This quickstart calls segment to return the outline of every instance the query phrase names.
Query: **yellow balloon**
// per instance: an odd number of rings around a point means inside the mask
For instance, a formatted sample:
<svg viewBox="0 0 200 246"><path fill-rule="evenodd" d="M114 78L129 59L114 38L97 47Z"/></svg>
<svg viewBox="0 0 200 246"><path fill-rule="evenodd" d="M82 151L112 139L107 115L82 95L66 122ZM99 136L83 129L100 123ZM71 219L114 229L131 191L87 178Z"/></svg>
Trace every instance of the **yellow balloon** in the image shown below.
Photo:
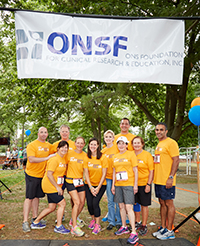
<svg viewBox="0 0 200 246"><path fill-rule="evenodd" d="M191 104L191 108L195 106L200 105L200 97L198 97L194 99Z"/></svg>

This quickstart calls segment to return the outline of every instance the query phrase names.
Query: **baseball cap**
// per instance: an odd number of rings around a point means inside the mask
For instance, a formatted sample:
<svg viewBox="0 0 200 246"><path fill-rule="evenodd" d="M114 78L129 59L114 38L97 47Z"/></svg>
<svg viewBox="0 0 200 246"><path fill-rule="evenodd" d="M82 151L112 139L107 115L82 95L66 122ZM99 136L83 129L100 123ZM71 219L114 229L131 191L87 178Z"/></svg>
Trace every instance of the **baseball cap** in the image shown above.
<svg viewBox="0 0 200 246"><path fill-rule="evenodd" d="M127 144L129 143L129 142L126 137L122 136L121 136L117 139L117 143L120 141L122 141Z"/></svg>

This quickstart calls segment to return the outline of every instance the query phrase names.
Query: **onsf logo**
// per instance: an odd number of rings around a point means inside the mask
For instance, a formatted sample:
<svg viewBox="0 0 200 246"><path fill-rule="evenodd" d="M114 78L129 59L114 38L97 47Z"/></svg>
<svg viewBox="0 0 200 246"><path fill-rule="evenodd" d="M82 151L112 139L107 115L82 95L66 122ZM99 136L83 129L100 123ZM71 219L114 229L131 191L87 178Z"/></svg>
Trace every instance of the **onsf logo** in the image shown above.
<svg viewBox="0 0 200 246"><path fill-rule="evenodd" d="M27 33L22 29L17 29L16 32L17 51L17 60L24 59L42 59L42 50L43 44L42 46L43 38L43 32L32 31L28 31ZM30 47L32 48L27 48Z"/></svg>

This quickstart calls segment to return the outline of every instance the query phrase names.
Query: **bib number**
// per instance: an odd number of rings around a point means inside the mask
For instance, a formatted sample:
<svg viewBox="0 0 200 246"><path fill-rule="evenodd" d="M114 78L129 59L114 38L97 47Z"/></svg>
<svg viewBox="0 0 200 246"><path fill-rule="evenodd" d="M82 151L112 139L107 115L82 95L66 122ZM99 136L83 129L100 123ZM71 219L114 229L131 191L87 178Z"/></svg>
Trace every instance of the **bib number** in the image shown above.
<svg viewBox="0 0 200 246"><path fill-rule="evenodd" d="M83 179L73 179L73 183L75 187L79 187L84 185Z"/></svg>
<svg viewBox="0 0 200 246"><path fill-rule="evenodd" d="M160 154L156 154L154 157L154 163L156 164L160 164Z"/></svg>
<svg viewBox="0 0 200 246"><path fill-rule="evenodd" d="M124 172L120 172L116 173L116 177L117 181L124 181L128 180L128 175L126 171L122 171Z"/></svg>
<svg viewBox="0 0 200 246"><path fill-rule="evenodd" d="M57 184L60 185L64 184L64 177L63 176L59 176L57 179Z"/></svg>

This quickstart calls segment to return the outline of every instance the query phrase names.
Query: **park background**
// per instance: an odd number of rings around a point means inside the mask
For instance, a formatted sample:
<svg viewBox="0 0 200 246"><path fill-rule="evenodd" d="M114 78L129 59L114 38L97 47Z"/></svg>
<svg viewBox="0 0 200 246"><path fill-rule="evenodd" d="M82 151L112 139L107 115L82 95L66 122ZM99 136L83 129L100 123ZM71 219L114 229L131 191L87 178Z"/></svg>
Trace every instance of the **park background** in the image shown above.
<svg viewBox="0 0 200 246"><path fill-rule="evenodd" d="M177 141L180 147L195 147L198 143L197 127L190 122L188 114L192 100L200 95L200 27L199 23L200 9L199 0L173 0L165 1L161 0L151 1L141 0L137 1L127 0L103 0L99 1L75 0L39 0L12 0L0 0L0 6L10 8L61 13L68 13L144 17L179 17L185 19L185 52L183 78L183 85L173 85L142 83L102 83L98 82L43 79L18 79L16 64L16 46L14 12L1 11L0 28L0 137L10 137L12 146L23 147L31 141L37 138L37 131L40 126L47 127L49 134L48 140L52 143L59 139L59 128L62 123L70 126L70 137L73 141L79 134L87 140L93 136L97 137L103 146L103 132L111 128L116 134L120 132L119 123L121 118L128 117L131 122L131 132L144 137L146 148L153 154L157 141L154 130L156 124L161 121L166 122L169 130L168 135ZM0 203L1 209L0 219L4 219L3 211L10 215L10 225L14 223L14 229L10 234L20 237L18 233L21 228L22 214L22 202L24 198L24 183L16 189L19 193L5 193L5 199ZM194 239L187 239L197 244L199 227L193 231L194 225L189 222L186 230L191 231L190 235ZM185 175L181 182L191 182L190 175ZM188 204L188 210L183 212L187 214L195 209ZM0 146L0 152L5 153L6 146ZM27 128L32 132L29 136L25 135ZM158 218L159 209L153 212ZM4 232L2 238L6 239ZM19 179L23 177L23 171ZM195 183L197 178L192 179ZM16 213L12 214L17 207ZM188 17L199 17L193 19ZM6 175L1 173L2 177Z"/></svg>

